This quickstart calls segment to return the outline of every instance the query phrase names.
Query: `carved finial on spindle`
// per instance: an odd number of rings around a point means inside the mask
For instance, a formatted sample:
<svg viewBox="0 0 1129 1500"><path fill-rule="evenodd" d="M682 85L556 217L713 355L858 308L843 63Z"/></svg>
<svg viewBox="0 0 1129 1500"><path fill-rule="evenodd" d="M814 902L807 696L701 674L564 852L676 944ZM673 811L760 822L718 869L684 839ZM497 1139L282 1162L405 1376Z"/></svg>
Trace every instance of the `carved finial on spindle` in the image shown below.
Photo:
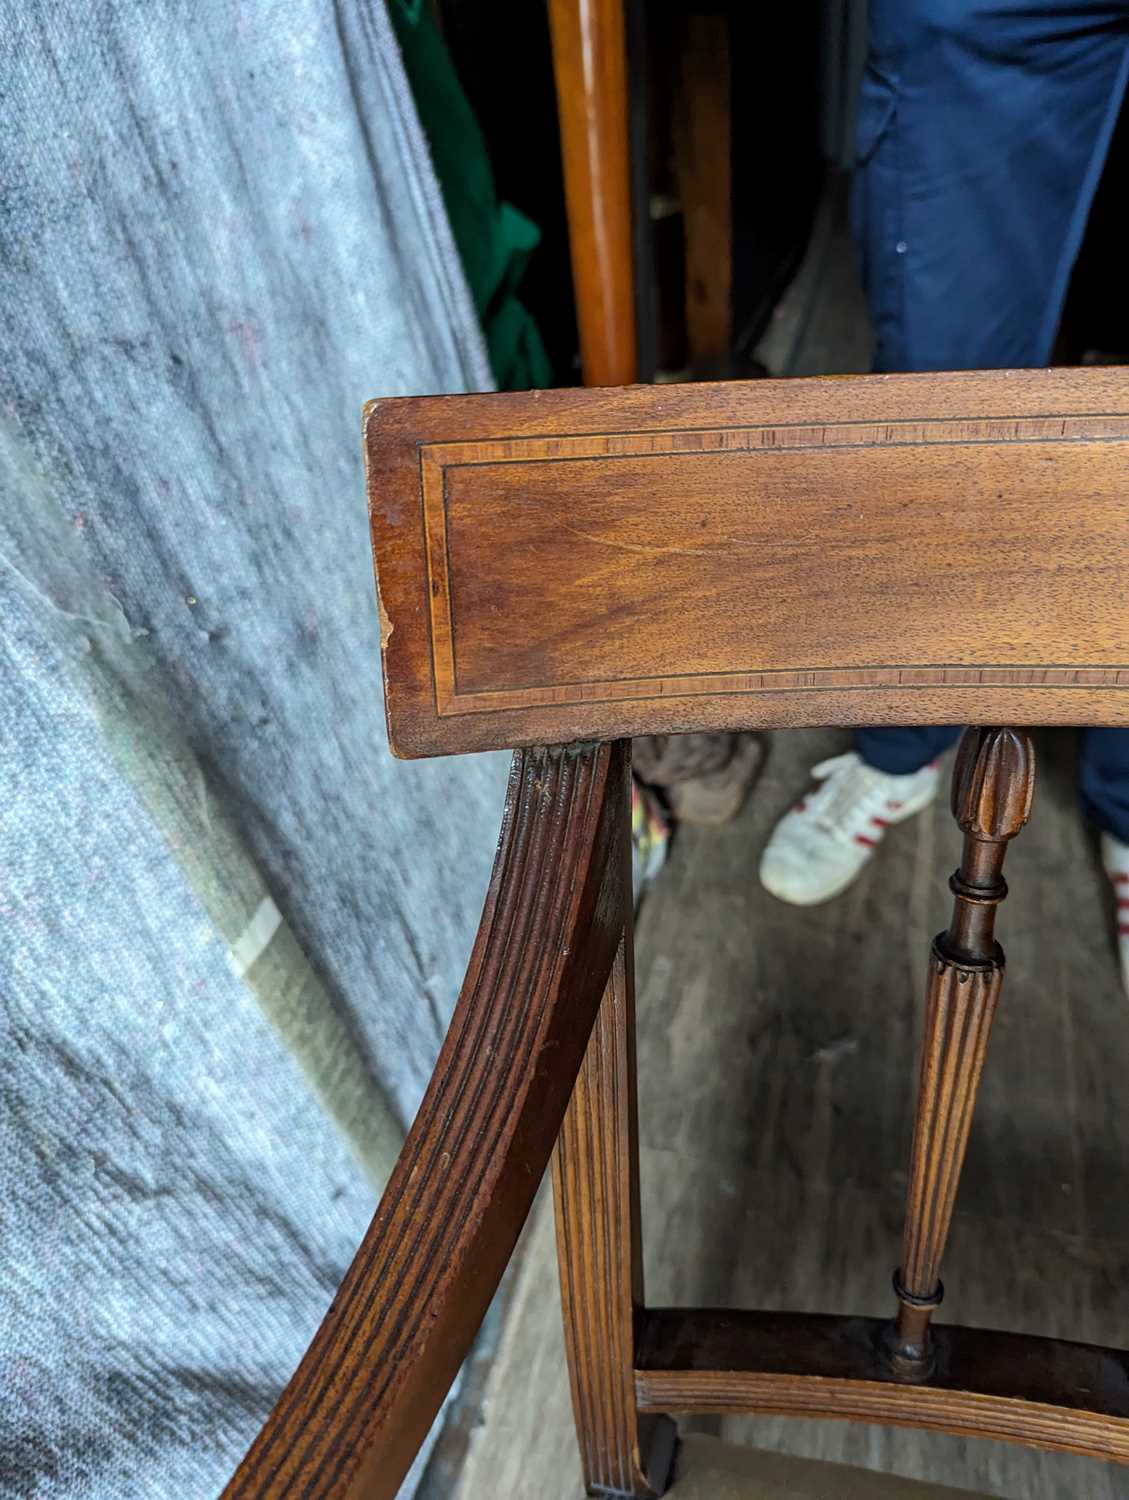
<svg viewBox="0 0 1129 1500"><path fill-rule="evenodd" d="M952 782L952 813L961 828L970 837L995 841L1009 840L1018 834L1029 818L1034 790L1035 756L1031 740L1026 731L1009 728L970 728L965 731L960 741Z"/></svg>
<svg viewBox="0 0 1129 1500"><path fill-rule="evenodd" d="M1018 834L1030 816L1036 758L1027 732L1008 728L972 728L962 736L952 779L952 812L965 835L960 866L949 881L955 904L949 928L933 941L901 1264L894 1278L899 1307L883 1342L890 1372L897 1379L922 1382L931 1378L936 1358L930 1334L931 1314L942 1298L940 1271L986 1045L1004 973L1004 954L994 938L995 911L1008 892L1002 873L1008 841Z"/></svg>

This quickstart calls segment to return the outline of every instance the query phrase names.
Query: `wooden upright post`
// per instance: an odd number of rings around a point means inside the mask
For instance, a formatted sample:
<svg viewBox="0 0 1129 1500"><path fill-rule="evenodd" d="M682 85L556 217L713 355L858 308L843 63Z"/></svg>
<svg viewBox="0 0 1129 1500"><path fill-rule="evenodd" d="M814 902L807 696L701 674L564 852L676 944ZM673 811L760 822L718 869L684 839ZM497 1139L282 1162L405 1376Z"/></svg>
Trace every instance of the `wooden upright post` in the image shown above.
<svg viewBox="0 0 1129 1500"><path fill-rule="evenodd" d="M633 383L637 373L631 230L625 26L623 0L550 0L549 6L576 306L585 385L607 386Z"/></svg>
<svg viewBox="0 0 1129 1500"><path fill-rule="evenodd" d="M574 1411L586 1485L590 1494L654 1497L663 1494L673 1461L674 1427L668 1418L637 1415L635 1388L636 1340L644 1300L640 1228L632 926L629 829L625 820L621 842L613 857L623 863L623 936L560 1134L552 1165L564 1326ZM625 774L621 792L627 807L630 797L630 777Z"/></svg>
<svg viewBox="0 0 1129 1500"><path fill-rule="evenodd" d="M900 1303L887 1345L892 1374L911 1381L926 1380L934 1369L928 1324L944 1293L939 1275L993 1016L1003 980L1004 953L994 938L995 910L1008 892L1001 873L1007 844L1028 821L1034 785L1035 755L1027 732L1008 729L967 729L961 741L953 776L952 811L965 836L961 865L949 882L955 899L951 926L934 940L931 956L901 1263L893 1282Z"/></svg>

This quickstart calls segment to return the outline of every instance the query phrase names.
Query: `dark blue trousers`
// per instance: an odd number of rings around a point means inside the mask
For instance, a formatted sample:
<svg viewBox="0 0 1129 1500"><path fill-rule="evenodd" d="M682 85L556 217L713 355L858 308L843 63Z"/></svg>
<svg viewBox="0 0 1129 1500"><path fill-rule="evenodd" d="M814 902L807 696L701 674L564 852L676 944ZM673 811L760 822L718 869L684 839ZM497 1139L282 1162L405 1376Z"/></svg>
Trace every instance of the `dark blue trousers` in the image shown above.
<svg viewBox="0 0 1129 1500"><path fill-rule="evenodd" d="M1048 363L1070 276L1129 77L1129 0L871 0L868 64L860 104L852 218L876 339L875 368L881 371L1024 367ZM1129 843L1129 730L1091 729L1083 737L1081 784L1083 806L1097 824ZM856 738L862 758L879 769L904 775L925 765L958 736L955 728L864 730Z"/></svg>

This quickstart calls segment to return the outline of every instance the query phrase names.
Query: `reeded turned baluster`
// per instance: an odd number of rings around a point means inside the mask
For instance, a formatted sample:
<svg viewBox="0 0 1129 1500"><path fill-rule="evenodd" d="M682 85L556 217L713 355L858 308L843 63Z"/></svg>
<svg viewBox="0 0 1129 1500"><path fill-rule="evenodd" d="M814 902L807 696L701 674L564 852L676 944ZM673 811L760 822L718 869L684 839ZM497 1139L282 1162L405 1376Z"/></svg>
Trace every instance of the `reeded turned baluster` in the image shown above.
<svg viewBox="0 0 1129 1500"><path fill-rule="evenodd" d="M968 729L962 738L953 775L952 812L965 836L961 865L949 882L955 899L951 926L934 940L931 956L901 1263L894 1280L899 1306L887 1345L892 1372L903 1379L926 1379L933 1370L928 1323L944 1292L939 1275L991 1025L1003 979L1004 955L994 936L995 911L1008 892L1001 873L1007 842L1019 832L1029 816L1034 784L1034 751L1026 731L1003 729Z"/></svg>

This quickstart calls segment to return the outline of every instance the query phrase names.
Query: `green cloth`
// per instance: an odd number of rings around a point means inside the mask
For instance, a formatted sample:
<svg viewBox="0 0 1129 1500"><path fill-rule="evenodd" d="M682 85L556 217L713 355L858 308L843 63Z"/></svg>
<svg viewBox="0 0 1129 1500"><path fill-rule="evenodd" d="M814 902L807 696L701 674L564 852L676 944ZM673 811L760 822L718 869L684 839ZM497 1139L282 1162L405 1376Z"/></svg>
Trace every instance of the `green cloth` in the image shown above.
<svg viewBox="0 0 1129 1500"><path fill-rule="evenodd" d="M424 0L392 0L390 12L453 232L484 333L494 376L499 389L524 389L551 385L553 373L537 325L516 294L531 253L540 241L540 229L509 203L499 202L484 137L457 76L450 53Z"/></svg>

